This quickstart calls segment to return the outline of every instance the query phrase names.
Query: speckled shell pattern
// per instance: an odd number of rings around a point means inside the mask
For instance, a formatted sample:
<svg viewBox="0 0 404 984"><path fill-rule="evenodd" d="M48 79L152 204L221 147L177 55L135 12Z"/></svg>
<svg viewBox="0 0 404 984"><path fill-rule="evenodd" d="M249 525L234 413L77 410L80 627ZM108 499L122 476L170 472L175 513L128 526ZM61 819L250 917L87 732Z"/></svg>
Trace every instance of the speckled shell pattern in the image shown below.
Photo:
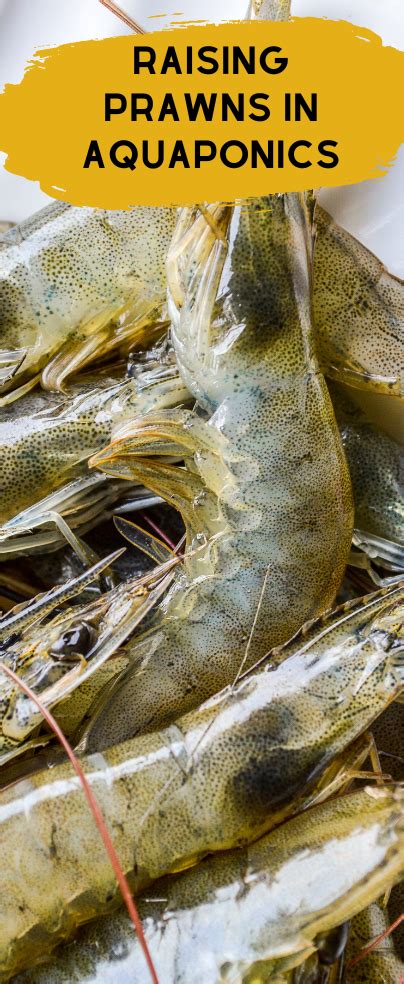
<svg viewBox="0 0 404 984"><path fill-rule="evenodd" d="M30 506L71 479L87 473L87 460L102 444L110 439L113 425L137 411L137 394L133 380L128 380L80 393L65 401L59 396L59 405L54 406L54 397L49 394L43 394L50 404L49 411L41 406L43 399L35 399L41 412L30 414L29 409L35 398L26 397L16 403L16 413L12 420L0 416L0 523L4 523L25 508Z"/></svg>
<svg viewBox="0 0 404 984"><path fill-rule="evenodd" d="M351 398L352 391L335 383L330 382L330 389L345 452L348 461L353 490L355 506L355 526L363 530L400 543L404 542L404 448L378 428L367 418L366 414Z"/></svg>
<svg viewBox="0 0 404 984"><path fill-rule="evenodd" d="M402 645L403 588L397 586L349 605L311 627L285 649L285 658L275 670L271 656L236 685L162 731L146 735L83 759L83 766L106 819L124 870L137 892L165 873L181 871L207 854L250 842L303 806L332 761L365 730L397 694L400 680L392 665L395 649ZM116 902L116 879L82 794L80 783L69 765L55 765L0 793L0 860L3 892L2 915L0 926L0 973L10 972L35 959L73 931L74 926L108 910Z"/></svg>
<svg viewBox="0 0 404 984"><path fill-rule="evenodd" d="M399 984L402 980L404 972L404 964L397 955L392 937L387 936L380 945L361 961L346 971L344 978L345 984ZM382 907L381 902L376 902L356 915L351 924L348 944L345 961L348 965L352 959L358 956L359 951L371 941L388 930L389 924L389 915L387 909Z"/></svg>
<svg viewBox="0 0 404 984"><path fill-rule="evenodd" d="M250 846L210 858L184 875L162 879L137 903L159 979L167 984L212 984L231 978L231 984L279 981L279 973L300 963L322 934L378 894L381 871L386 884L397 877L403 835L397 822L400 810L399 794L385 789L374 797L369 789L346 796L302 814ZM47 963L17 977L14 984L116 984L148 984L148 973L141 947L126 912L103 918L80 930L77 939ZM348 977L349 984L357 981L394 984L399 980L399 962L392 951L379 956L375 965L396 972L396 976ZM362 914L353 921L359 946L378 932L378 922L371 920L369 927ZM314 977L302 975L300 984L314 984Z"/></svg>
<svg viewBox="0 0 404 984"><path fill-rule="evenodd" d="M90 325L110 321L127 306L152 311L165 301L165 259L175 222L175 210L139 208L127 211L109 211L100 209L78 208L55 202L5 235L0 246L0 348L3 368L0 374L0 388L6 389L23 382L39 370L67 339L78 341L84 337Z"/></svg>
<svg viewBox="0 0 404 984"><path fill-rule="evenodd" d="M351 386L403 397L404 390L404 282L391 274L379 259L349 233L337 224L327 212L317 205L315 212L316 233L314 255L313 290L313 309L319 353L322 365L330 376Z"/></svg>
<svg viewBox="0 0 404 984"><path fill-rule="evenodd" d="M180 217L178 228L188 245L182 253L174 235L172 254L179 257L174 274L170 256L168 262L173 338L180 375L198 402L196 448L191 464L208 495L195 495L193 510L200 526L203 519L206 545L189 539L190 554L167 601L164 619L156 631L130 644L131 666L112 692L93 727L86 747L93 750L172 720L235 679L237 674L293 635L303 623L331 606L342 578L351 544L353 512L350 478L328 391L316 361L311 324L310 279L311 231L309 212L303 197L291 195L244 202L234 209L212 209L211 225L192 210ZM192 428L192 419L186 420L187 436Z"/></svg>

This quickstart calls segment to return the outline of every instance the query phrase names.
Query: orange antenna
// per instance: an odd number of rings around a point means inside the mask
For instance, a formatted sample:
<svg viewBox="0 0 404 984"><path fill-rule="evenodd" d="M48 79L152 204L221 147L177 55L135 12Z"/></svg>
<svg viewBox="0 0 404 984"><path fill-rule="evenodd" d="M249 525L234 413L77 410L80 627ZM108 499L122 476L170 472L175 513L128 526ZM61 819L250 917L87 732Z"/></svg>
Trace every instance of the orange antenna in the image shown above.
<svg viewBox="0 0 404 984"><path fill-rule="evenodd" d="M146 34L145 30L113 0L99 0L100 3L105 6L108 10L119 18L124 23L136 33L141 34Z"/></svg>
<svg viewBox="0 0 404 984"><path fill-rule="evenodd" d="M359 951L359 953L352 959L348 963L346 967L347 970L351 969L364 959L371 952L399 926L404 919L404 913L402 913L385 931L378 936L368 945Z"/></svg>
<svg viewBox="0 0 404 984"><path fill-rule="evenodd" d="M99 805L77 757L53 715L34 692L11 668L0 662L0 672L8 677L31 699L55 734L65 751L80 781L84 793L114 870L121 893L130 917L139 939L148 967L153 984L159 984L158 978L144 934L142 924L128 883L122 868Z"/></svg>

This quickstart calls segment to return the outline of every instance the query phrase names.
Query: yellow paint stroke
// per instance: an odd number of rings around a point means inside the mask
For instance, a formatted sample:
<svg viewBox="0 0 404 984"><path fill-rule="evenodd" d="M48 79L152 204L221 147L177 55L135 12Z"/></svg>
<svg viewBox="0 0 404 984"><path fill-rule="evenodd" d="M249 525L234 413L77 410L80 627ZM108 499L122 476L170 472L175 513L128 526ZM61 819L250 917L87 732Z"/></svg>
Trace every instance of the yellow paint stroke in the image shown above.
<svg viewBox="0 0 404 984"><path fill-rule="evenodd" d="M0 97L0 149L7 153L7 170L38 182L45 193L73 204L122 209L137 204L162 205L241 198L314 187L342 185L382 176L394 158L403 136L401 97L403 91L404 53L383 45L378 36L359 26L306 17L288 23L243 22L187 27L181 30L163 30L144 37L125 36L64 45L37 52L20 85L7 85ZM255 75L205 75L195 71L192 75L133 73L133 48L141 43L153 45L159 65L169 44L174 44L180 61L184 63L186 46L213 45L221 49L223 45L255 46L259 51L271 44L279 45L289 64L284 72L273 76L258 68ZM227 141L240 140L249 148L254 139L266 148L269 140L283 140L287 149L294 140L309 140L315 149L321 140L337 140L339 163L333 170L318 165L319 154L311 150L312 166L298 170L285 156L285 166L268 168L263 162L234 169L224 166L219 156L196 169L192 162L195 140L213 140L218 149ZM250 94L264 92L270 95L271 118L266 122L223 120L188 122L184 110L184 93L229 93L234 99L243 91L247 105ZM129 112L104 122L104 93L109 91L126 94L129 106L131 92L150 92L157 114L165 92L171 92L182 115L181 122L131 121ZM166 164L157 170L148 169L139 158L135 171L116 168L109 158L110 147L117 140L131 140L141 151L142 141L148 141L154 157L158 139L164 141ZM313 91L318 93L318 121L284 122L284 92L301 92L307 99ZM176 140L182 140L189 151L191 166L167 167ZM91 139L97 139L105 162L104 170L93 164L86 171L83 166Z"/></svg>

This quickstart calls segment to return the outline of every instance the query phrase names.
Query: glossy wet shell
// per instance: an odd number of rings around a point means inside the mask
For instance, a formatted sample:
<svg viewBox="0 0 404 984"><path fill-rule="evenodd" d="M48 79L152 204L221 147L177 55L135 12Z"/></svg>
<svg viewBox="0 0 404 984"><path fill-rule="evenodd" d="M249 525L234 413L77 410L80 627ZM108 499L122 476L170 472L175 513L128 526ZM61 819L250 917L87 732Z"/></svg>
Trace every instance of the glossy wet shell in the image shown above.
<svg viewBox="0 0 404 984"><path fill-rule="evenodd" d="M25 359L14 380L7 383L8 370L2 374L7 386L22 382L39 370L67 338L79 340L90 326L110 321L130 302L134 309L155 308L165 301L165 257L175 223L175 211L168 209L137 208L130 211L112 211L78 208L55 202L20 226L13 228L4 239L0 253L0 347L11 354L16 349L16 365Z"/></svg>
<svg viewBox="0 0 404 984"><path fill-rule="evenodd" d="M310 223L305 201L300 196L282 196L245 202L230 215L223 209L216 235L203 217L185 213L186 232L192 237L178 263L184 298L181 305L170 259L174 345L181 377L208 416L189 417L175 433L176 442L184 442L186 458L197 490L184 511L191 554L166 605L161 628L131 646L131 668L108 697L86 741L92 751L172 720L235 679L241 667L247 668L274 646L284 642L307 620L331 606L343 575L350 545L353 519L350 479L326 385L318 369L312 346L309 264ZM108 474L128 477L142 474L153 451L153 433L144 452L141 427L120 453L118 441L94 460ZM146 470L144 481L172 502L173 491L164 474L159 485L158 463L151 478ZM153 432L157 456L171 445L164 440L170 420L157 421ZM173 257L178 256L179 244L173 240ZM201 531L200 537L192 538L192 527Z"/></svg>
<svg viewBox="0 0 404 984"><path fill-rule="evenodd" d="M165 873L182 870L210 852L249 842L301 806L334 758L362 733L398 691L398 676L391 664L402 623L401 588L368 597L365 606L356 606L330 622L312 642L287 647L291 654L274 672L268 664L164 731L144 736L83 760L86 772L111 831L123 867L137 892ZM3 873L0 931L0 972L16 969L72 933L75 925L107 910L117 900L115 878L82 794L79 781L67 766L56 766L0 793L0 862Z"/></svg>
<svg viewBox="0 0 404 984"><path fill-rule="evenodd" d="M404 396L404 283L388 272L379 259L361 243L334 222L330 215L318 206L316 212L317 232L314 253L313 288L313 313L322 365L331 376L354 387L366 388L399 396Z"/></svg>
<svg viewBox="0 0 404 984"><path fill-rule="evenodd" d="M318 807L290 821L250 847L209 859L185 875L158 881L149 894L153 899L139 898L140 914L159 978L167 984L214 984L228 977L235 984L256 980L272 981L284 966L295 966L314 946L315 938L376 896L380 886L381 872L385 884L396 878L404 859L404 843L400 862L399 802L391 792L377 795L365 791ZM16 984L63 984L90 980L95 984L114 982L142 984L148 980L144 957L126 913L101 920L80 933L77 939L47 967L39 968L17 978Z"/></svg>
<svg viewBox="0 0 404 984"><path fill-rule="evenodd" d="M404 448L369 421L364 411L355 402L350 395L353 391L341 386L331 383L330 390L340 429L344 449L347 456L353 488L355 509L355 526L361 529L398 542L404 542L404 505L403 500L404 478Z"/></svg>

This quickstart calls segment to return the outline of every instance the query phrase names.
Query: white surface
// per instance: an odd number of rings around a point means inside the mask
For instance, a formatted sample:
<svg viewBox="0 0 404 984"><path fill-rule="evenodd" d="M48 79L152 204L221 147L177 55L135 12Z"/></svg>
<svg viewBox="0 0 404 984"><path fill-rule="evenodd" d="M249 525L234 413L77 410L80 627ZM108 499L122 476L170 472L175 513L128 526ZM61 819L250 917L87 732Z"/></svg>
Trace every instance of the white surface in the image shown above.
<svg viewBox="0 0 404 984"><path fill-rule="evenodd" d="M128 33L128 29L95 0L0 0L0 88L7 82L17 82L22 77L25 65L36 49L48 45L116 34ZM384 178L356 185L328 190L321 195L324 204L342 224L366 243L396 274L404 276L404 147ZM404 50L404 0L293 0L292 11L297 16L313 15L346 20L370 28L382 36L384 42ZM146 28L151 30L168 25L170 20L211 19L216 21L245 16L247 0L203 0L171 0L170 4L157 0L121 0L121 5ZM19 221L49 201L36 184L10 174L1 167L5 155L0 155L0 219ZM397 112L402 113L402 93L391 94L397 101ZM166 16L156 19L152 16L165 8L168 12ZM383 120L375 119L375 126L383 126Z"/></svg>

